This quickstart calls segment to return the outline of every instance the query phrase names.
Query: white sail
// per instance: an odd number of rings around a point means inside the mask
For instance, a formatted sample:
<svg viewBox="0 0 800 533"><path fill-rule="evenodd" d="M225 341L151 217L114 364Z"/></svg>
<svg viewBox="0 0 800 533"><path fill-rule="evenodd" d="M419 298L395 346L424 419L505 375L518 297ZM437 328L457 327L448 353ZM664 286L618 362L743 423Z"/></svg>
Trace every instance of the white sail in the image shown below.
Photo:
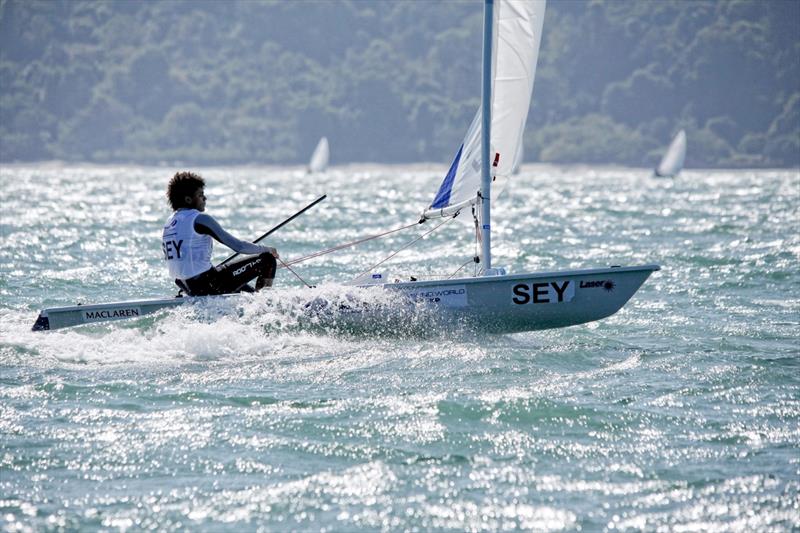
<svg viewBox="0 0 800 533"><path fill-rule="evenodd" d="M506 180L512 173L528 113L532 94L545 10L545 0L497 0L493 12L492 51L492 78L490 162L493 179L492 192L493 198L503 190ZM481 113L479 109L433 202L423 215L427 218L447 216L476 201L481 179Z"/></svg>
<svg viewBox="0 0 800 533"><path fill-rule="evenodd" d="M683 168L686 152L687 143L685 131L681 129L673 139L669 147L655 171L656 175L662 177L669 177L676 176Z"/></svg>
<svg viewBox="0 0 800 533"><path fill-rule="evenodd" d="M308 166L309 172L315 173L316 172L322 172L326 170L328 166L330 153L328 141L326 137L322 137L318 143L313 153Z"/></svg>
<svg viewBox="0 0 800 533"><path fill-rule="evenodd" d="M517 175L520 171L521 166L523 161L524 153L523 138L522 134L519 139L519 145L517 151L515 160L512 169L512 174Z"/></svg>

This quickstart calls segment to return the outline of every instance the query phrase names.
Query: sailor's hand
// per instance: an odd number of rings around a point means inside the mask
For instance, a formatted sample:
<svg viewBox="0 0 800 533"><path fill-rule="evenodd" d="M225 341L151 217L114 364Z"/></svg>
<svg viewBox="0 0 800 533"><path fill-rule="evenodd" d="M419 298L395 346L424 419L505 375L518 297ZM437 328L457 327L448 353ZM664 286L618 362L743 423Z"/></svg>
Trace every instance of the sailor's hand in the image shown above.
<svg viewBox="0 0 800 533"><path fill-rule="evenodd" d="M277 251L276 248L264 246L263 249L263 253L269 253L275 257L276 258L280 257L279 256Z"/></svg>

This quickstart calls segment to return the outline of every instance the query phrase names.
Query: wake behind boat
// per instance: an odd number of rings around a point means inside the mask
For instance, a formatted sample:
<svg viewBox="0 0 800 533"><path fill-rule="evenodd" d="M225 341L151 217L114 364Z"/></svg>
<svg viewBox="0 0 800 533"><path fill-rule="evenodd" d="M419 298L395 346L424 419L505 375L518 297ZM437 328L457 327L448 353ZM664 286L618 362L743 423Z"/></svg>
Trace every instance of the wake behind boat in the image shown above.
<svg viewBox="0 0 800 533"><path fill-rule="evenodd" d="M486 0L484 10L483 72L481 105L433 201L423 213L420 223L439 218L450 219L472 212L482 252L473 260L481 267L474 277L429 281L402 281L369 285L372 290L391 290L400 295L398 307L411 303L434 311L443 321L453 320L480 331L507 333L570 326L604 318L618 311L659 266L616 267L507 275L505 269L492 267L491 232L491 206L513 173L515 163L521 155L523 133L531 99L545 10L545 1ZM47 309L42 312L33 329L44 330L102 321L137 317L169 307L198 302L200 298L169 299ZM346 309L346 322L394 320L397 309L390 306L356 306ZM329 315L330 303L320 299L309 289L307 311L323 322ZM283 264L288 268L297 261Z"/></svg>

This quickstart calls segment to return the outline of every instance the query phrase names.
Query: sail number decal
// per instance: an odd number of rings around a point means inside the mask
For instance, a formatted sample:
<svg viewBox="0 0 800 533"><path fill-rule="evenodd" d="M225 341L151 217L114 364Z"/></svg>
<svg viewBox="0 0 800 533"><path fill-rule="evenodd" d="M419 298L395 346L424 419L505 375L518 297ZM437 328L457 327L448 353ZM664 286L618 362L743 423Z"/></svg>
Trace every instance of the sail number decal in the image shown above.
<svg viewBox="0 0 800 533"><path fill-rule="evenodd" d="M613 280L598 280L590 281L582 280L580 283L579 288L583 289L586 288L598 288L602 287L605 291L610 292L615 289L616 285Z"/></svg>
<svg viewBox="0 0 800 533"><path fill-rule="evenodd" d="M85 310L81 313L84 323L100 321L114 320L137 317L142 313L139 307L131 307L129 308L106 309L92 310Z"/></svg>
<svg viewBox="0 0 800 533"><path fill-rule="evenodd" d="M512 286L512 302L518 305L533 304L547 304L568 302L573 299L575 292L575 284L573 280L555 280L557 281L527 282L520 282Z"/></svg>

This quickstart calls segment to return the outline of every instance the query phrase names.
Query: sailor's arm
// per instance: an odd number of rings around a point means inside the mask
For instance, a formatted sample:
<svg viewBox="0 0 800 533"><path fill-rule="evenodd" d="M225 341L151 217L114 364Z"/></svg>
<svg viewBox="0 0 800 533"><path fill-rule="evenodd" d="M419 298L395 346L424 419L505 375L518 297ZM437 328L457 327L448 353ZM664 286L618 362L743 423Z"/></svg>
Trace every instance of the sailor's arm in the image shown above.
<svg viewBox="0 0 800 533"><path fill-rule="evenodd" d="M195 219L194 228L197 233L209 235L216 240L238 253L250 255L265 253L270 253L276 257L278 257L277 249L271 247L258 245L238 239L224 230L214 218L207 214L201 213Z"/></svg>

